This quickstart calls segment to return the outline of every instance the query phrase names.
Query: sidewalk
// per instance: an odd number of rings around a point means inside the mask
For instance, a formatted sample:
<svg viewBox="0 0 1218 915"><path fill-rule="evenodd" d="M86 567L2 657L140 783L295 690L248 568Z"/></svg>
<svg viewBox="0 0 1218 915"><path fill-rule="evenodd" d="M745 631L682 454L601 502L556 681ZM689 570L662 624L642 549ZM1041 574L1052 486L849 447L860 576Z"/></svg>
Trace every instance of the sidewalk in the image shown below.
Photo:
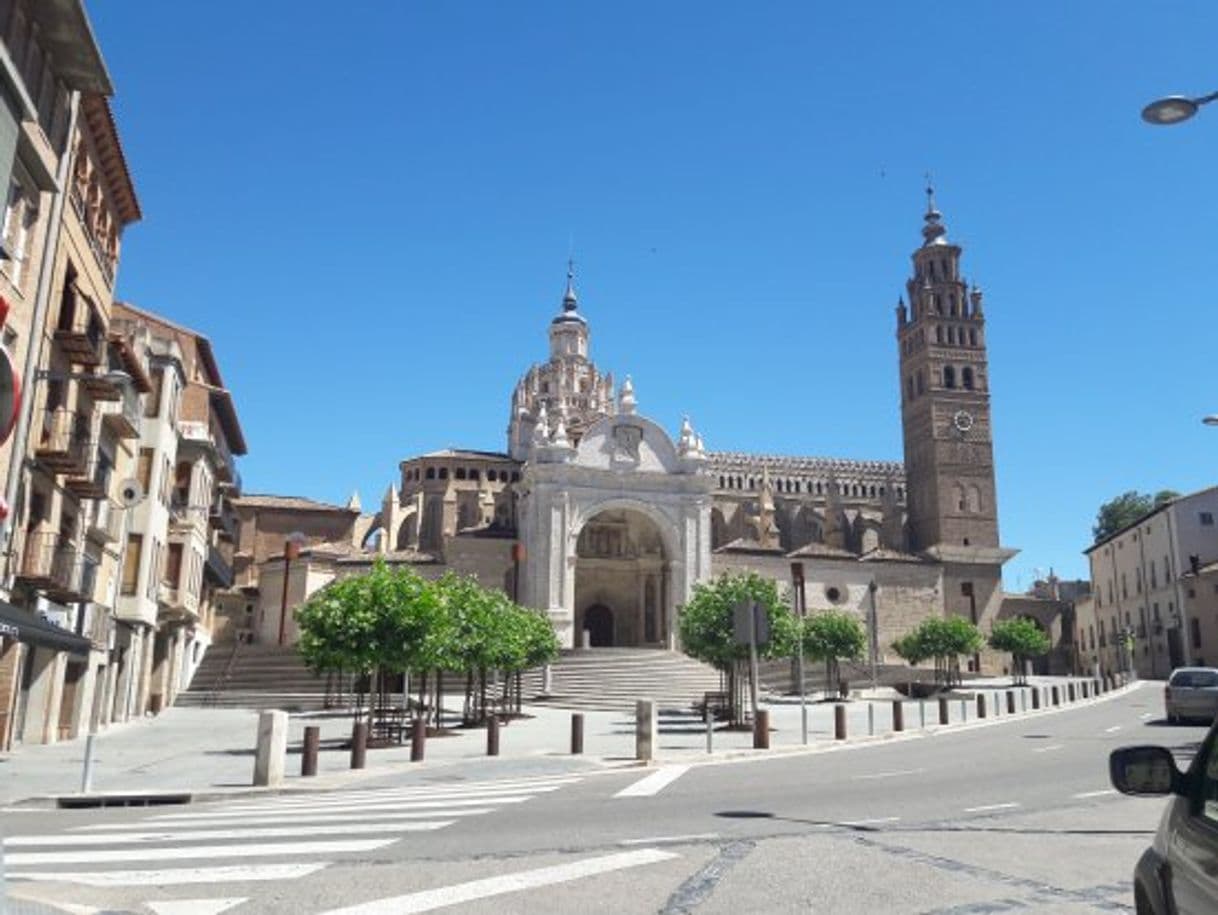
<svg viewBox="0 0 1218 915"><path fill-rule="evenodd" d="M157 717L116 725L95 737L92 792L213 794L250 789L258 713L242 709L170 708ZM409 763L410 745L368 750L367 769L351 772L349 766L350 716L293 715L290 719L284 789L321 789L423 767L486 759L485 729L456 729L452 736L428 738L424 765ZM584 769L634 765L635 723L633 714L616 712L584 712L584 756L569 755L571 712L532 704L525 709L527 717L501 727L501 759L559 762ZM0 762L0 806L38 797L70 795L80 791L86 741L80 740L44 746L21 747ZM727 730L719 723L712 734L714 757L707 755L705 726L695 718L661 716L656 757L662 762L698 762L712 758L763 753L752 749L752 732ZM855 700L845 703L848 735L852 739L892 735L892 700ZM798 697L781 697L769 703L771 752L803 749ZM1006 712L1007 679L970 683L969 690L985 693L988 718L1019 717L1033 706L1029 689L1016 690L1016 717ZM808 700L809 745L827 747L841 743L834 739L834 703ZM300 751L305 725L320 725L322 739L318 778L300 778ZM937 701L903 702L904 730L939 730ZM949 700L950 726L977 720L976 698ZM1031 685L1044 690L1056 682L1065 705L1064 679L1034 678Z"/></svg>

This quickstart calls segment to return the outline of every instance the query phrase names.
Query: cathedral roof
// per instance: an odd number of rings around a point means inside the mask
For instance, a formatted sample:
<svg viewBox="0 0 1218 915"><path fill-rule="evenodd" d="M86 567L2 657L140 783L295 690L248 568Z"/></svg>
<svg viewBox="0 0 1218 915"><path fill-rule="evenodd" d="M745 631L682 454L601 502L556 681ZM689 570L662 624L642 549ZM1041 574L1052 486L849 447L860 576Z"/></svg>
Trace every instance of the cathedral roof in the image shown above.
<svg viewBox="0 0 1218 915"><path fill-rule="evenodd" d="M721 553L726 552L783 555L783 550L779 547L767 547L752 538L742 537L734 540L717 548L713 551Z"/></svg>
<svg viewBox="0 0 1218 915"><path fill-rule="evenodd" d="M234 500L236 505L257 508L315 511L350 512L358 513L358 510L343 506L321 502L306 497L265 494L243 494Z"/></svg>
<svg viewBox="0 0 1218 915"><path fill-rule="evenodd" d="M865 562L884 561L914 563L927 563L929 560L917 555L883 547L879 547L869 551L861 556L859 560Z"/></svg>
<svg viewBox="0 0 1218 915"><path fill-rule="evenodd" d="M902 462L871 460L863 460L815 457L750 454L741 452L713 452L707 452L708 467L712 469L721 468L748 467L777 469L794 472L833 474L876 474L901 478L905 475Z"/></svg>
<svg viewBox="0 0 1218 915"><path fill-rule="evenodd" d="M858 559L857 555L848 550L835 547L828 544L812 542L786 555L790 558L813 558L846 559L853 560Z"/></svg>

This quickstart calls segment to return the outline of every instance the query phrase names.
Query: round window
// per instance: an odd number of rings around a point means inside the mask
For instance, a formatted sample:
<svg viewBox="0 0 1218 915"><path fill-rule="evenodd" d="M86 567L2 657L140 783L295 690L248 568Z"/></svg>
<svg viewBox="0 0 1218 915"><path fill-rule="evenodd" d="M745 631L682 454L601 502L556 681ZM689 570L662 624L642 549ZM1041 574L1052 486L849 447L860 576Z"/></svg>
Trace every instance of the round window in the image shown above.
<svg viewBox="0 0 1218 915"><path fill-rule="evenodd" d="M830 602L836 604L841 602L844 598L843 591L836 586L827 586L825 589L825 596Z"/></svg>

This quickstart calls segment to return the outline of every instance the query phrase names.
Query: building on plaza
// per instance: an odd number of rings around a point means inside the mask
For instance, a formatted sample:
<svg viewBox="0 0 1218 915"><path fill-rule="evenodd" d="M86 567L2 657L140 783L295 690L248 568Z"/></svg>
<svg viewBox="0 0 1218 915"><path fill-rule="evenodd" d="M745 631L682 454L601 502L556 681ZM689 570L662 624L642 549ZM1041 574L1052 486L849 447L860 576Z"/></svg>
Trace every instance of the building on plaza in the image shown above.
<svg viewBox="0 0 1218 915"><path fill-rule="evenodd" d="M15 133L0 126L0 164L9 176L0 289L5 305L4 349L23 379L23 402L11 440L0 453L5 475L5 533L2 590L9 601L0 608L5 628L0 654L0 746L73 737L109 722L116 682L114 608L117 572L115 499L118 483L133 466L144 377L122 342L112 337L110 308L124 229L142 217L109 105L110 82L81 3L0 3L0 29L5 41L6 117L16 121Z"/></svg>
<svg viewBox="0 0 1218 915"><path fill-rule="evenodd" d="M804 563L809 609L834 607L863 615L876 609L880 651L888 657L892 641L930 615L959 614L987 629L1002 611L1001 569L1014 552L1000 545L993 457L986 327L981 290L966 283L960 272L961 248L950 241L930 192L920 244L894 318L905 462L781 456L712 451L687 419L674 437L643 413L633 381L602 371L591 359L589 322L581 309L570 270L559 312L548 324L549 357L526 371L511 392L505 451L446 449L405 459L376 513L329 544L312 544L302 551L288 606L337 576L365 567L377 553L390 562L411 564L429 577L449 569L471 574L549 615L563 645L678 647L677 616L695 584L732 569L750 569L789 583L792 562ZM283 605L283 561L276 545L249 589L267 609ZM972 662L993 670L1005 659L986 654Z"/></svg>
<svg viewBox="0 0 1218 915"><path fill-rule="evenodd" d="M1076 622L1084 669L1098 663L1107 670L1133 670L1143 678L1164 678L1173 668L1205 659L1218 660L1218 622L1213 611L1213 592L1205 593L1212 573L1205 570L1218 561L1218 486L1176 498L1087 548L1093 601L1079 612Z"/></svg>

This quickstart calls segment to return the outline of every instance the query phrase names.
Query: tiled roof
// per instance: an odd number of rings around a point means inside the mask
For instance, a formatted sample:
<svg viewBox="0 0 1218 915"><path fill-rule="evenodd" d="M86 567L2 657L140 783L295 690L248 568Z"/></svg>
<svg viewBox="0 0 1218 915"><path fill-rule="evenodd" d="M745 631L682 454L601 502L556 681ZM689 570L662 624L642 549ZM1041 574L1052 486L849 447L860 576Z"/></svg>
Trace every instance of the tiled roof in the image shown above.
<svg viewBox="0 0 1218 915"><path fill-rule="evenodd" d="M929 561L920 556L896 550L885 548L875 548L860 556L860 561L883 561L917 563L925 563Z"/></svg>
<svg viewBox="0 0 1218 915"><path fill-rule="evenodd" d="M714 552L722 553L727 552L754 553L760 553L778 555L782 555L783 551L780 547L765 547L757 541L746 537L740 537L715 549Z"/></svg>
<svg viewBox="0 0 1218 915"><path fill-rule="evenodd" d="M233 501L236 505L260 508L320 511L349 512L355 514L358 513L343 506L320 502L304 497L267 494L243 494Z"/></svg>
<svg viewBox="0 0 1218 915"><path fill-rule="evenodd" d="M388 551L384 554L372 551L353 550L350 555L344 556L337 561L341 564L366 564L370 565L378 559L382 559L387 563L430 564L438 561L434 555L408 549Z"/></svg>
<svg viewBox="0 0 1218 915"><path fill-rule="evenodd" d="M857 555L847 550L838 548L827 544L814 542L807 544L788 554L789 558L820 558L843 559L858 559Z"/></svg>

